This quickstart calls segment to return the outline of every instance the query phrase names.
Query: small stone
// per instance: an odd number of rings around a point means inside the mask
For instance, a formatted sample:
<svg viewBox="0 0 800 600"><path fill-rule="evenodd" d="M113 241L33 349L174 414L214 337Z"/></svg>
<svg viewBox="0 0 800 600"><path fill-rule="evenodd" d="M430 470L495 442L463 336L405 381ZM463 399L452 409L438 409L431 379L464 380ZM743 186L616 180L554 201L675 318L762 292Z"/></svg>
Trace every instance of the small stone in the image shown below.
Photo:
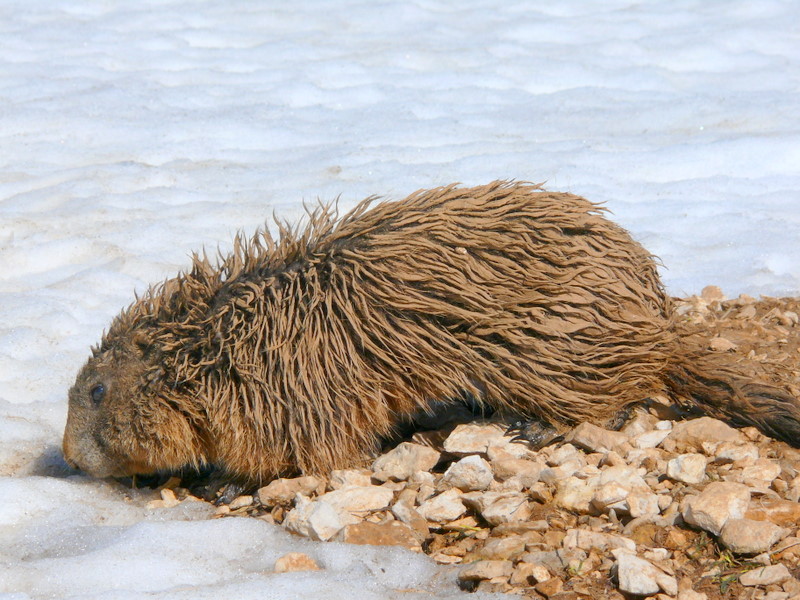
<svg viewBox="0 0 800 600"><path fill-rule="evenodd" d="M653 430L651 431L647 431L637 435L630 439L630 442L633 447L639 449L645 449L658 447L671 433L671 430Z"/></svg>
<svg viewBox="0 0 800 600"><path fill-rule="evenodd" d="M443 443L444 450L452 454L461 456L471 454L486 453L488 448L492 443L502 446L510 444L510 438L505 438L505 428L497 423L479 422L458 425Z"/></svg>
<svg viewBox="0 0 800 600"><path fill-rule="evenodd" d="M716 336L710 340L708 344L708 349L714 352L732 352L739 346L727 338L720 336Z"/></svg>
<svg viewBox="0 0 800 600"><path fill-rule="evenodd" d="M571 511L582 513L587 513L592 511L592 503L596 490L596 482L590 482L573 476L557 482L557 488L553 503L558 507Z"/></svg>
<svg viewBox="0 0 800 600"><path fill-rule="evenodd" d="M545 483L550 485L554 485L578 472L584 465L580 461L577 460L573 461L568 461L557 466L551 467L547 467L541 470L539 476L540 480Z"/></svg>
<svg viewBox="0 0 800 600"><path fill-rule="evenodd" d="M282 525L288 530L318 541L326 541L331 538L345 525L339 512L328 503L317 501L312 501L303 495L297 495L295 502L295 508L288 512Z"/></svg>
<svg viewBox="0 0 800 600"><path fill-rule="evenodd" d="M617 535L591 531L584 529L569 529L566 534L563 541L563 547L567 549L576 547L586 551L596 549L601 552L607 552L613 549L620 548L628 549L633 553L637 547L633 540Z"/></svg>
<svg viewBox="0 0 800 600"><path fill-rule="evenodd" d="M359 545L394 546L401 546L416 551L421 551L421 546L413 530L407 525L399 521L390 521L383 523L373 523L365 521L348 525L337 533L334 540Z"/></svg>
<svg viewBox="0 0 800 600"><path fill-rule="evenodd" d="M417 538L422 541L428 537L429 531L427 520L420 515L418 511L411 506L409 502L398 501L392 507L391 511L395 518L411 527L413 531L417 534Z"/></svg>
<svg viewBox="0 0 800 600"><path fill-rule="evenodd" d="M680 447L693 450L702 451L705 443L711 443L715 444L725 442L743 443L747 440L740 432L719 420L708 417L702 417L695 419L676 423L669 438Z"/></svg>
<svg viewBox="0 0 800 600"><path fill-rule="evenodd" d="M160 490L160 495L163 502L163 506L166 508L170 508L176 506L181 503L177 498L173 490L168 488L164 488Z"/></svg>
<svg viewBox="0 0 800 600"><path fill-rule="evenodd" d="M429 521L444 523L455 520L466 512L466 507L461 499L461 492L454 488L443 492L422 503L418 508L417 511L421 516Z"/></svg>
<svg viewBox="0 0 800 600"><path fill-rule="evenodd" d="M277 559L273 570L278 573L305 571L316 571L320 569L316 561L307 554L295 552L290 552Z"/></svg>
<svg viewBox="0 0 800 600"><path fill-rule="evenodd" d="M722 529L719 538L724 545L734 552L741 554L756 554L767 551L789 532L772 523L765 521L755 521L744 518L728 519Z"/></svg>
<svg viewBox="0 0 800 600"><path fill-rule="evenodd" d="M314 492L321 486L321 482L317 477L311 476L305 476L301 477L288 479L282 478L274 480L257 491L256 496L260 504L264 506L289 505L298 493L307 496Z"/></svg>
<svg viewBox="0 0 800 600"><path fill-rule="evenodd" d="M739 578L739 583L744 586L765 586L773 584L779 584L792 578L791 574L786 566L782 564L767 566L757 568L742 574Z"/></svg>
<svg viewBox="0 0 800 600"><path fill-rule="evenodd" d="M607 430L587 422L583 422L571 431L565 438L566 441L592 452L607 452L614 449L628 441L629 436L623 432Z"/></svg>
<svg viewBox="0 0 800 600"><path fill-rule="evenodd" d="M363 486L368 486L372 485L372 475L371 471L364 469L349 469L345 470L333 470L330 475L329 480L329 487L333 490L341 489L342 487Z"/></svg>
<svg viewBox="0 0 800 600"><path fill-rule="evenodd" d="M785 527L796 526L800 521L800 503L773 497L763 496L751 501L750 505L745 515L745 518L760 521L769 521L777 525Z"/></svg>
<svg viewBox="0 0 800 600"><path fill-rule="evenodd" d="M547 568L541 565L524 562L519 562L515 567L509 581L512 585L519 586L527 586L543 582L550 579L551 575Z"/></svg>
<svg viewBox="0 0 800 600"><path fill-rule="evenodd" d="M517 494L512 495L498 500L490 505L485 510L481 511L481 515L490 525L495 526L502 524L526 520L532 512L529 504L524 496Z"/></svg>
<svg viewBox="0 0 800 600"><path fill-rule="evenodd" d="M403 442L393 449L375 460L372 466L375 478L379 481L386 481L390 479L398 481L405 481L414 473L418 471L430 471L440 460L440 453L432 448L409 442Z"/></svg>
<svg viewBox="0 0 800 600"><path fill-rule="evenodd" d="M372 511L388 508L392 502L394 495L392 490L378 486L348 486L327 493L319 497L318 501L328 504L341 513L349 513L360 518L364 517Z"/></svg>
<svg viewBox="0 0 800 600"><path fill-rule="evenodd" d="M490 560L513 560L520 556L525 550L525 543L523 539L517 535L513 537L508 537L492 539L488 540L482 548L478 551L478 555L481 559Z"/></svg>
<svg viewBox="0 0 800 600"><path fill-rule="evenodd" d="M238 509L247 507L252 505L253 501L253 496L249 495L242 495L235 498L229 505L230 509L233 511Z"/></svg>
<svg viewBox="0 0 800 600"><path fill-rule="evenodd" d="M759 452L756 445L748 443L744 444L738 443L724 442L717 445L714 458L714 462L718 464L725 464L742 461L754 461L759 458Z"/></svg>
<svg viewBox="0 0 800 600"><path fill-rule="evenodd" d="M509 458L492 462L492 467L496 478L501 481L505 481L513 478L519 481L523 488L531 488L539 479L540 473L542 469L542 465L534 461L522 459Z"/></svg>
<svg viewBox="0 0 800 600"><path fill-rule="evenodd" d="M726 297L723 292L718 286L712 285L708 285L703 288L700 295L702 299L709 303L716 301L719 302L725 301Z"/></svg>
<svg viewBox="0 0 800 600"><path fill-rule="evenodd" d="M747 510L750 500L750 489L745 485L729 482L712 482L698 495L685 500L682 516L687 523L706 530L718 536L722 528L729 519L742 518Z"/></svg>
<svg viewBox="0 0 800 600"><path fill-rule="evenodd" d="M464 581L475 581L492 579L498 577L509 577L513 571L513 565L511 561L507 560L480 560L461 567L458 576L459 580Z"/></svg>
<svg viewBox="0 0 800 600"><path fill-rule="evenodd" d="M446 470L439 484L440 489L445 489L448 487L455 487L465 492L485 490L491 484L494 479L492 469L489 463L478 455L470 455L455 462Z"/></svg>
<svg viewBox="0 0 800 600"><path fill-rule="evenodd" d="M667 476L674 480L690 484L700 483L705 477L706 459L703 455L695 453L689 454L682 454L668 461L666 472Z"/></svg>
<svg viewBox="0 0 800 600"><path fill-rule="evenodd" d="M654 493L648 492L641 492L638 491L629 493L624 503L630 516L634 518L641 517L647 515L656 515L660 513L660 497Z"/></svg>
<svg viewBox="0 0 800 600"><path fill-rule="evenodd" d="M669 595L674 596L678 594L678 586L676 578L667 574L649 562L636 556L628 551L619 549L612 552L617 560L616 565L620 591L636 595L652 595L662 591Z"/></svg>
<svg viewBox="0 0 800 600"><path fill-rule="evenodd" d="M690 588L679 591L677 598L677 600L708 600L707 594L701 592L697 592Z"/></svg>
<svg viewBox="0 0 800 600"><path fill-rule="evenodd" d="M548 598L561 592L563 588L563 581L558 577L552 577L533 586L538 593Z"/></svg>
<svg viewBox="0 0 800 600"><path fill-rule="evenodd" d="M780 475L781 470L780 466L776 461L764 458L760 458L756 460L752 466L745 467L742 471L742 483L757 488L768 488L774 479Z"/></svg>

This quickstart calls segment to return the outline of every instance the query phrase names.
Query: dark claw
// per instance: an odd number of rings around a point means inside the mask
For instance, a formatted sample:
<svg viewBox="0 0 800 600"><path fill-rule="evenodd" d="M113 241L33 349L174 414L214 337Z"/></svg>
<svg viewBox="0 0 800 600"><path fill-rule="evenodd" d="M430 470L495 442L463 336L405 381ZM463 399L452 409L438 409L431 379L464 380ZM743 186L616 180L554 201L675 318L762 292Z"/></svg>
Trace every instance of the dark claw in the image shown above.
<svg viewBox="0 0 800 600"><path fill-rule="evenodd" d="M516 421L509 426L506 432L507 435L514 434L511 442L524 442L529 444L533 450L538 450L544 447L557 442L563 441L564 437L558 433L556 429L548 423L537 419L523 420Z"/></svg>

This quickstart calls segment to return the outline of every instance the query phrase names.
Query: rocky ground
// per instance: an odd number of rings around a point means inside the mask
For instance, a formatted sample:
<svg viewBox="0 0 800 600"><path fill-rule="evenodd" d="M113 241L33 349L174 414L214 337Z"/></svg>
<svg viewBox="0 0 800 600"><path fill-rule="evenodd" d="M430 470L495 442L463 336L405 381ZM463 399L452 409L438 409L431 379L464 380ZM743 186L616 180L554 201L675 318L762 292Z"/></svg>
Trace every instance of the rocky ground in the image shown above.
<svg viewBox="0 0 800 600"><path fill-rule="evenodd" d="M780 600L800 597L800 451L765 437L752 427L738 430L707 416L682 422L673 408L657 399L634 414L621 431L609 431L587 422L570 431L565 440L536 452L507 435L508 423L482 420L419 433L380 456L369 469L333 472L328 480L309 477L277 480L251 494L223 499L217 517L249 516L277 523L296 533L319 541L402 545L458 570L458 582L465 590L498 591L536 599L565 600L584 598L618 599L651 596L661 599L691 600L729 598ZM730 353L743 372L783 383L800 399L800 300L741 297L725 301L717 288L706 288L701 296L677 301L683 326L703 336L711 351ZM154 508L197 498L175 478L162 487ZM307 555L286 555L276 566L277 571L319 568Z"/></svg>

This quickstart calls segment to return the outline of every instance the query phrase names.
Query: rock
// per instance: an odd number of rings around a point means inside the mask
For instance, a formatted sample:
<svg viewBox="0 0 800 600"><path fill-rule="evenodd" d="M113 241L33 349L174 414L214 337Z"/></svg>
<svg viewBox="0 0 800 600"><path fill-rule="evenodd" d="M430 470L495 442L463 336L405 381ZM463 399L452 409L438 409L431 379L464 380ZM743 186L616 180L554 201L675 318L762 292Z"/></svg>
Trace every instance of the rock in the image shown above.
<svg viewBox="0 0 800 600"><path fill-rule="evenodd" d="M584 529L569 529L567 532L562 544L565 549L576 547L586 551L596 549L601 552L607 552L613 549L622 548L635 552L636 548L636 544L633 540L617 535L591 531Z"/></svg>
<svg viewBox="0 0 800 600"><path fill-rule="evenodd" d="M578 472L584 465L581 461L575 460L571 461L568 461L557 466L547 467L541 470L539 476L540 480L550 485L554 485Z"/></svg>
<svg viewBox="0 0 800 600"><path fill-rule="evenodd" d="M458 425L443 443L444 450L452 454L461 456L471 454L485 454L490 445L505 446L510 444L510 438L506 438L505 433L506 428L497 423L482 422L471 423Z"/></svg>
<svg viewBox="0 0 800 600"><path fill-rule="evenodd" d="M759 449L753 444L748 443L742 444L743 443L722 442L716 448L714 458L714 462L718 464L725 464L742 461L755 461L759 456Z"/></svg>
<svg viewBox="0 0 800 600"><path fill-rule="evenodd" d="M716 336L708 342L708 349L714 352L732 352L739 346L727 338L721 336Z"/></svg>
<svg viewBox="0 0 800 600"><path fill-rule="evenodd" d="M494 479L492 469L489 463L478 455L470 455L455 462L446 470L439 484L440 489L445 489L448 487L455 487L466 492L484 490L489 487Z"/></svg>
<svg viewBox="0 0 800 600"><path fill-rule="evenodd" d="M616 569L620 592L642 596L655 594L661 591L672 596L678 595L678 586L676 578L664 572L649 562L638 557L626 550L616 550L612 552L616 558Z"/></svg>
<svg viewBox="0 0 800 600"><path fill-rule="evenodd" d="M362 518L373 511L389 508L394 496L392 490L378 486L347 486L327 493L319 497L318 501L328 504L341 513L346 512Z"/></svg>
<svg viewBox="0 0 800 600"><path fill-rule="evenodd" d="M429 530L427 520L421 516L417 510L413 508L409 502L398 501L392 507L391 511L395 518L411 527L416 534L419 541L423 541L429 536Z"/></svg>
<svg viewBox="0 0 800 600"><path fill-rule="evenodd" d="M404 481L417 471L430 471L440 460L440 453L432 448L409 442L403 442L393 449L375 460L372 466L375 478L379 481L386 481L390 479L397 481Z"/></svg>
<svg viewBox="0 0 800 600"><path fill-rule="evenodd" d="M478 551L478 555L481 559L488 560L513 560L519 557L525 550L525 541L519 536L489 539L484 546Z"/></svg>
<svg viewBox="0 0 800 600"><path fill-rule="evenodd" d="M677 600L708 600L707 594L699 592L697 592L690 588L679 591L677 598Z"/></svg>
<svg viewBox="0 0 800 600"><path fill-rule="evenodd" d="M769 566L759 567L742 574L739 578L739 583L744 586L765 586L773 584L779 584L792 578L792 576L787 567L783 564L778 564Z"/></svg>
<svg viewBox="0 0 800 600"><path fill-rule="evenodd" d="M715 301L720 302L724 301L726 297L721 289L717 286L709 285L704 287L701 291L700 297L708 303L714 302Z"/></svg>
<svg viewBox="0 0 800 600"><path fill-rule="evenodd" d="M273 570L278 573L305 571L316 571L321 569L314 559L304 553L290 552L277 559Z"/></svg>
<svg viewBox="0 0 800 600"><path fill-rule="evenodd" d="M514 494L497 500L481 511L481 515L490 525L495 526L502 524L519 521L523 521L529 518L532 512L529 504L526 498L520 494Z"/></svg>
<svg viewBox="0 0 800 600"><path fill-rule="evenodd" d="M624 505L631 517L635 518L650 515L658 515L660 512L660 500L659 496L651 492L642 492L636 491L629 494L625 500Z"/></svg>
<svg viewBox="0 0 800 600"><path fill-rule="evenodd" d="M705 477L706 459L703 455L695 453L689 454L682 454L668 461L666 472L667 476L674 480L690 484L700 483Z"/></svg>
<svg viewBox="0 0 800 600"><path fill-rule="evenodd" d="M785 527L796 526L800 521L800 503L772 497L763 496L757 499L752 500L744 518L760 521L769 521L777 525Z"/></svg>
<svg viewBox="0 0 800 600"><path fill-rule="evenodd" d="M653 430L641 433L631 438L630 443L634 448L641 449L645 449L658 447L671 433L671 430Z"/></svg>
<svg viewBox="0 0 800 600"><path fill-rule="evenodd" d="M626 501L631 492L629 488L615 481L611 481L602 485L597 486L591 499L591 505L601 512L606 512L611 509L618 510L626 510L627 506Z"/></svg>
<svg viewBox="0 0 800 600"><path fill-rule="evenodd" d="M363 521L358 523L347 525L338 532L334 538L337 541L360 545L393 546L400 546L420 552L421 546L413 530L407 525L399 521L390 521L383 523L375 523Z"/></svg>
<svg viewBox="0 0 800 600"><path fill-rule="evenodd" d="M461 492L456 489L450 489L439 494L424 502L418 507L417 512L425 519L439 523L444 523L455 520L466 512L466 507L461 499Z"/></svg>
<svg viewBox="0 0 800 600"><path fill-rule="evenodd" d="M347 524L342 519L339 512L326 502L312 501L303 495L298 495L295 502L295 508L288 512L282 525L288 530L318 541L326 541L332 537Z"/></svg>
<svg viewBox="0 0 800 600"><path fill-rule="evenodd" d="M253 504L253 496L249 495L242 495L235 498L229 505L229 507L232 511L250 506Z"/></svg>
<svg viewBox="0 0 800 600"><path fill-rule="evenodd" d="M536 584L534 588L538 593L548 598L560 593L563 587L563 581L558 577L552 577L544 581Z"/></svg>
<svg viewBox="0 0 800 600"><path fill-rule="evenodd" d="M495 460L491 463L496 478L501 481L505 481L512 478L517 478L524 488L529 488L535 484L539 479L542 468L541 464L531 460L512 458Z"/></svg>
<svg viewBox="0 0 800 600"><path fill-rule="evenodd" d="M592 501L597 490L597 483L596 479L589 481L575 477L569 477L556 483L556 494L553 500L553 504L558 507L568 510L584 514L592 511Z"/></svg>
<svg viewBox="0 0 800 600"><path fill-rule="evenodd" d="M743 443L747 440L740 432L719 420L708 417L702 417L695 419L676 423L669 438L677 444L678 448L684 448L690 450L702 451L704 443L716 444L726 442Z"/></svg>
<svg viewBox="0 0 800 600"><path fill-rule="evenodd" d="M737 518L728 520L722 528L719 538L724 545L734 552L741 554L756 554L767 551L783 537L788 534L787 530L767 521L755 521L744 518Z"/></svg>
<svg viewBox="0 0 800 600"><path fill-rule="evenodd" d="M258 500L261 505L266 506L287 505L294 499L297 494L308 496L320 488L322 483L321 480L313 476L305 476L301 477L288 479L282 478L274 480L266 486L259 488L256 494Z"/></svg>
<svg viewBox="0 0 800 600"><path fill-rule="evenodd" d="M524 562L518 562L508 582L513 585L524 587L549 580L551 575L547 568L541 565Z"/></svg>
<svg viewBox="0 0 800 600"><path fill-rule="evenodd" d="M368 486L372 485L372 472L365 469L348 469L346 470L336 470L332 471L329 480L329 487L333 490L341 489L342 487L363 486Z"/></svg>
<svg viewBox="0 0 800 600"><path fill-rule="evenodd" d="M460 570L458 576L459 580L464 581L471 581L486 580L501 577L509 577L513 571L513 565L511 561L507 560L480 560L464 566Z"/></svg>
<svg viewBox="0 0 800 600"><path fill-rule="evenodd" d="M623 432L607 430L587 422L583 422L565 436L566 441L592 452L607 452L616 448L629 440L629 436Z"/></svg>
<svg viewBox="0 0 800 600"><path fill-rule="evenodd" d="M742 483L757 488L768 488L774 479L780 475L781 469L779 464L775 461L764 458L760 458L756 460L752 466L745 467L742 471Z"/></svg>
<svg viewBox="0 0 800 600"><path fill-rule="evenodd" d="M750 489L745 485L729 482L712 482L697 496L686 498L682 512L685 522L706 530L718 536L722 528L729 519L743 518L750 501Z"/></svg>

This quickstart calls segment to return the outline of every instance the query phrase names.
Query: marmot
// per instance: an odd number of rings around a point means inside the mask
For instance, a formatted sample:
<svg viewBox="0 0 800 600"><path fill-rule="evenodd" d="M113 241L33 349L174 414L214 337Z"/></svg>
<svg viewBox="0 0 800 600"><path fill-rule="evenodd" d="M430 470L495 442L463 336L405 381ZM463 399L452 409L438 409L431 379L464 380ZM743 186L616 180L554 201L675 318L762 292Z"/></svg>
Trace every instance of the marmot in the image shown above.
<svg viewBox="0 0 800 600"><path fill-rule="evenodd" d="M800 411L794 398L778 388L751 383L677 332L672 303L660 283L654 259L620 227L606 219L601 208L576 195L548 192L528 183L498 182L468 189L455 185L417 192L402 201L377 203L370 197L340 219L331 205L312 210L304 228L281 225L277 241L264 230L249 239L237 235L232 253L215 264L196 254L190 270L155 286L116 317L69 392L69 410L63 446L67 462L97 477L123 476L213 465L235 478L257 484L290 473L321 473L362 463L404 418L436 401L469 398L502 414L544 422L562 430L579 422L612 423L633 404L662 392L740 425L754 425L767 434L796 445L800 440Z"/></svg>

